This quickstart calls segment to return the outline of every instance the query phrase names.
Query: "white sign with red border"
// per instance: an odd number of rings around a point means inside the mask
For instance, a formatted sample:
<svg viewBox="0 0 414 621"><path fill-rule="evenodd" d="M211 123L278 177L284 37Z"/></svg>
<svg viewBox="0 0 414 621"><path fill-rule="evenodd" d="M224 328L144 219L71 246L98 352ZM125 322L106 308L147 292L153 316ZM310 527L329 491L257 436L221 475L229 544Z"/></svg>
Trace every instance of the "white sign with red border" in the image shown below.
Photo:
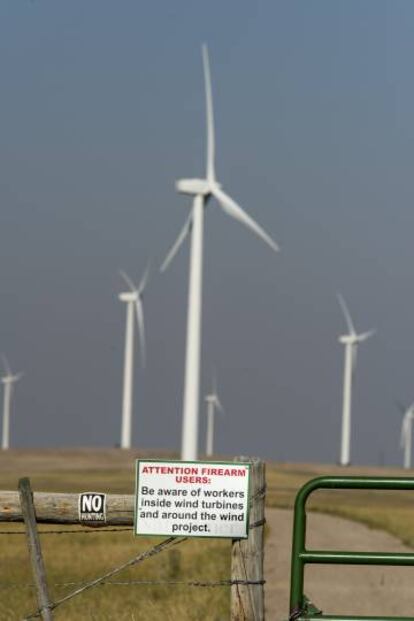
<svg viewBox="0 0 414 621"><path fill-rule="evenodd" d="M249 464L242 463L165 461L145 460L136 461L135 535L187 536L232 538L246 538L248 534L249 504Z"/></svg>

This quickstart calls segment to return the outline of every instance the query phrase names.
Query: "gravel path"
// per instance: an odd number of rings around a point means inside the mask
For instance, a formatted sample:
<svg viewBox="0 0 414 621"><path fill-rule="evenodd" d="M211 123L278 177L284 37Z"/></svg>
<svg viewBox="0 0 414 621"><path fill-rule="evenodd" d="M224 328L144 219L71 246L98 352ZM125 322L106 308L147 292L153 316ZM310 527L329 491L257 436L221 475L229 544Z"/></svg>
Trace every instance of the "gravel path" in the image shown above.
<svg viewBox="0 0 414 621"><path fill-rule="evenodd" d="M334 614L355 615L414 616L414 568L347 566L316 566L308 566L305 575L305 591L315 604L326 613ZM266 606L266 621L280 621L288 618L289 597L291 541L293 518L293 514L290 510L266 509L266 518L269 529L265 550ZM314 549L349 550L388 552L405 552L410 551L395 538L382 531L370 529L364 525L340 518L319 514L309 513L308 518L308 535L307 548Z"/></svg>

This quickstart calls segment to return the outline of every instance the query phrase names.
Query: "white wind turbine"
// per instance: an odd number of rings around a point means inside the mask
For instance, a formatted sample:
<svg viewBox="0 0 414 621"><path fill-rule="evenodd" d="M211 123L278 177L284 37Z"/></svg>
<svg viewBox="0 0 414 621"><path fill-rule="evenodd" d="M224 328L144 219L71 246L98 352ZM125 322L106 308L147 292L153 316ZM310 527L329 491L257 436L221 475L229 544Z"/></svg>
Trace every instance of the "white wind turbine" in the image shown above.
<svg viewBox="0 0 414 621"><path fill-rule="evenodd" d="M147 268L141 281L138 288L125 272L119 271L122 277L130 289L119 294L119 299L127 304L126 315L125 347L124 362L123 394L122 411L121 438L121 449L129 449L131 445L132 414L133 394L134 347L134 314L137 321L142 366L145 367L145 337L143 303L143 293L147 283L149 270Z"/></svg>
<svg viewBox="0 0 414 621"><path fill-rule="evenodd" d="M209 456L213 455L214 433L214 423L215 413L216 407L219 412L224 413L224 409L220 401L217 390L217 383L215 375L213 378L212 390L209 394L205 396L205 400L207 405L207 421L206 444L206 455Z"/></svg>
<svg viewBox="0 0 414 621"><path fill-rule="evenodd" d="M23 373L13 374L9 365L7 358L2 354L2 358L5 375L2 376L1 380L4 386L3 403L3 413L2 436L2 450L6 450L9 449L10 439L10 419L11 399L13 390L13 386L23 375Z"/></svg>
<svg viewBox="0 0 414 621"><path fill-rule="evenodd" d="M412 423L414 416L414 403L412 403L410 407L406 409L404 406L397 404L403 416L401 428L401 437L400 441L401 447L404 451L404 469L411 469L412 441Z"/></svg>
<svg viewBox="0 0 414 621"><path fill-rule="evenodd" d="M339 342L345 346L344 374L343 395L342 429L341 440L340 465L346 466L350 464L351 421L352 380L356 365L357 355L357 348L360 343L366 340L374 334L374 330L368 331L363 333L357 334L344 298L338 293L338 300L344 315L349 333L339 337Z"/></svg>
<svg viewBox="0 0 414 621"><path fill-rule="evenodd" d="M202 45L202 54L204 73L206 103L207 133L206 174L204 178L182 179L176 182L176 188L179 193L187 194L193 197L192 207L183 227L161 266L161 271L165 271L185 239L191 233L191 251L189 277L186 355L183 414L181 459L186 460L197 460L198 444L199 394L202 293L203 235L204 209L213 196L225 213L243 224L269 245L273 250L278 251L278 246L272 239L233 199L222 190L221 184L217 181L215 171L215 142L211 79L207 47Z"/></svg>

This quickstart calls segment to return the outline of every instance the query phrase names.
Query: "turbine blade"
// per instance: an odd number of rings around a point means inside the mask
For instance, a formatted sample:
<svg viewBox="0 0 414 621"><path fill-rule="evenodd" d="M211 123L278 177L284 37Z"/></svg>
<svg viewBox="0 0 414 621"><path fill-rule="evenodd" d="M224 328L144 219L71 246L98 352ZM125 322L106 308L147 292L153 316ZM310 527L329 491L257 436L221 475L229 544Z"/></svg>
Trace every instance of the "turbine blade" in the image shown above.
<svg viewBox="0 0 414 621"><path fill-rule="evenodd" d="M132 292L134 292L138 289L132 280L124 271L120 270L119 271L119 272L121 276L128 286Z"/></svg>
<svg viewBox="0 0 414 621"><path fill-rule="evenodd" d="M403 416L406 412L406 411L410 409L411 408L406 408L406 407L403 403L398 400L395 400L395 405L396 407L400 412Z"/></svg>
<svg viewBox="0 0 414 621"><path fill-rule="evenodd" d="M11 375L11 369L6 356L4 355L6 354L1 354L1 357L3 365L6 375Z"/></svg>
<svg viewBox="0 0 414 621"><path fill-rule="evenodd" d="M138 327L139 341L141 356L141 361L142 367L145 367L146 361L146 349L145 334L144 319L143 306L139 297L135 303L137 322Z"/></svg>
<svg viewBox="0 0 414 621"><path fill-rule="evenodd" d="M216 405L218 410L219 410L223 415L225 412L224 408L217 394L216 395Z"/></svg>
<svg viewBox="0 0 414 621"><path fill-rule="evenodd" d="M350 334L352 335L356 335L356 333L349 310L343 297L339 292L337 295L338 301L339 303L345 318L346 323Z"/></svg>
<svg viewBox="0 0 414 621"><path fill-rule="evenodd" d="M361 342L362 342L368 339L374 335L376 331L377 330L371 330L369 331L368 331L359 335L358 336L358 341Z"/></svg>
<svg viewBox="0 0 414 621"><path fill-rule="evenodd" d="M217 186L213 186L211 191L219 203L222 208L227 214L246 226L266 243L275 251L279 250L278 246L269 235L265 232L263 228L256 223L251 216L250 216L229 196Z"/></svg>
<svg viewBox="0 0 414 621"><path fill-rule="evenodd" d="M217 394L217 373L215 368L213 369L212 380L212 394L215 395Z"/></svg>
<svg viewBox="0 0 414 621"><path fill-rule="evenodd" d="M212 97L212 91L210 67L207 44L202 44L202 55L205 87L206 109L207 137L206 168L206 175L208 181L215 181L215 147L214 124L214 117Z"/></svg>
<svg viewBox="0 0 414 621"><path fill-rule="evenodd" d="M17 382L18 381L24 376L24 372L21 372L17 373L17 374L13 376L13 382Z"/></svg>
<svg viewBox="0 0 414 621"><path fill-rule="evenodd" d="M212 388L211 395L214 401L214 403L218 410L222 413L224 413L224 409L222 405L218 395L217 382L217 372L215 368L213 371L212 384Z"/></svg>
<svg viewBox="0 0 414 621"><path fill-rule="evenodd" d="M185 222L185 223L172 247L169 251L160 268L160 272L164 272L168 267L177 253L180 247L184 240L191 230L192 224L192 211L191 211Z"/></svg>
<svg viewBox="0 0 414 621"><path fill-rule="evenodd" d="M148 262L148 263L143 276L139 284L138 289L138 293L141 297L148 283L150 268L150 262Z"/></svg>

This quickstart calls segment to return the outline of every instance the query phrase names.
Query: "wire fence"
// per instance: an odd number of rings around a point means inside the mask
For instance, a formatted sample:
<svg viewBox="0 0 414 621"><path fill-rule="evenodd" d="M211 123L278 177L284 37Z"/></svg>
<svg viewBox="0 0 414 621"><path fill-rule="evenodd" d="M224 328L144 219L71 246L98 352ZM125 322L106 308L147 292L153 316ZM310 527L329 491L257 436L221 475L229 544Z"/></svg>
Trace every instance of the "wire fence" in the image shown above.
<svg viewBox="0 0 414 621"><path fill-rule="evenodd" d="M168 539L139 554L132 559L118 566L94 580L84 583L81 586L62 598L50 603L47 607L51 612L59 606L73 598L90 589L106 582L111 577L130 567L134 566L166 550L182 543L187 539L185 538L178 538L169 537ZM38 610L25 617L25 621L39 617L42 613L41 609Z"/></svg>
<svg viewBox="0 0 414 621"><path fill-rule="evenodd" d="M247 570L243 576L232 573L231 578L216 580L151 579L114 580L113 578L125 570L136 566L166 551L181 545L186 541L188 537L168 537L168 538L139 553L129 560L118 565L100 576L88 581L72 581L52 582L48 585L60 589L71 589L70 592L56 598L52 601L47 597L46 602L38 603L38 608L24 617L24 621L39 618L52 619L52 612L65 603L85 592L96 587L132 587L153 586L170 587L213 588L236 588L238 600L243 592L243 588L262 587L265 583L262 574L250 576ZM70 528L38 528L35 522L36 536L86 535L116 533L131 533L131 527L110 527L100 526L96 528L77 526ZM264 515L260 515L260 519L252 520L255 515L254 509L258 503L263 505L266 491L266 487L263 479L263 484L253 489L250 499L251 519L249 526L249 533L264 526L265 522ZM35 581L31 582L0 581L0 591L19 589L40 589L34 572ZM25 519L26 530L0 530L0 536L27 536L27 524ZM254 612L254 616L245 615L245 620L260 618ZM246 570L246 559L242 559L242 566ZM240 618L236 615L231 615L234 620Z"/></svg>
<svg viewBox="0 0 414 621"><path fill-rule="evenodd" d="M81 587L82 591L78 591L70 596L72 597L86 589L95 586L103 585L118 586L179 586L208 588L219 587L230 587L234 585L261 585L265 584L265 580L247 580L233 579L209 581L197 580L140 580L118 581L107 580L107 575L113 575L131 566L135 565L152 556L161 552L165 549L181 543L187 540L187 538L171 538L161 544L155 546L128 562L119 566L101 578L89 582L79 581L50 583L50 586L59 587ZM39 534L44 535L91 534L118 533L131 533L131 528L100 528L98 529L86 529L38 530ZM0 582L0 589L36 588L35 583L22 583ZM25 531L0 531L0 535L25 535ZM261 526L265 524L265 520L263 519L249 525L250 530ZM56 607L57 602L53 603Z"/></svg>
<svg viewBox="0 0 414 621"><path fill-rule="evenodd" d="M228 580L212 581L155 580L144 580L118 581L104 581L102 585L121 586L176 586L199 587L229 587L235 585L264 585L266 580L260 580L256 581L252 580ZM36 585L31 583L0 583L0 588L8 589L21 588L36 588ZM59 587L80 586L87 584L83 582L66 582L64 583L53 583L49 586Z"/></svg>

